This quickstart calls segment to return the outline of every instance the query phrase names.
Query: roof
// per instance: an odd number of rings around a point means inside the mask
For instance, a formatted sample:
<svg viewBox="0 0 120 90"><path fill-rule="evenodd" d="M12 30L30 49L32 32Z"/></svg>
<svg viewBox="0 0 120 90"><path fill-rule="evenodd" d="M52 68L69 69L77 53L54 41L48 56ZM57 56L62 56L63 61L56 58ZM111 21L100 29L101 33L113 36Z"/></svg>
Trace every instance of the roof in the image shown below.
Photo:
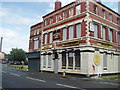
<svg viewBox="0 0 120 90"><path fill-rule="evenodd" d="M43 18L51 14L64 8L74 3L76 3L74 2L76 1L72 2L64 6L57 10L55 10L49 13L44 16L43 17Z"/></svg>
<svg viewBox="0 0 120 90"><path fill-rule="evenodd" d="M64 6L57 10L55 10L43 16L43 18L51 14L64 8L76 2L74 1L75 2L71 2L71 3ZM119 16L120 16L120 14L111 9L100 2L96 2L99 4L108 9Z"/></svg>
<svg viewBox="0 0 120 90"><path fill-rule="evenodd" d="M44 22L40 22L36 24L31 26L30 28L36 27L37 26L43 23Z"/></svg>

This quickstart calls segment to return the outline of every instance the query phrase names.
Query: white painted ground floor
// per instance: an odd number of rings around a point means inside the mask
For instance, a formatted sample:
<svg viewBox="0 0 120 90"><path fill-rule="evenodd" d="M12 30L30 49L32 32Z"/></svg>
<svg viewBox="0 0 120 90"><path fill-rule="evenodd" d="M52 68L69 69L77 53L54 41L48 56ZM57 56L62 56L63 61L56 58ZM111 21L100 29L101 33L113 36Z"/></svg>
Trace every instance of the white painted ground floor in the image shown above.
<svg viewBox="0 0 120 90"><path fill-rule="evenodd" d="M111 49L105 48L107 49L102 48L88 47L79 47L81 48L76 47L74 48L66 48L58 49L57 51L58 55L58 59L53 60L53 50L47 50L41 51L41 65L40 70L46 71L63 72L69 73L84 74L89 76L90 75L99 74L97 73L103 74L116 73L120 73L120 67L118 67L118 65L120 62L120 54L119 52L114 50L115 49Z"/></svg>

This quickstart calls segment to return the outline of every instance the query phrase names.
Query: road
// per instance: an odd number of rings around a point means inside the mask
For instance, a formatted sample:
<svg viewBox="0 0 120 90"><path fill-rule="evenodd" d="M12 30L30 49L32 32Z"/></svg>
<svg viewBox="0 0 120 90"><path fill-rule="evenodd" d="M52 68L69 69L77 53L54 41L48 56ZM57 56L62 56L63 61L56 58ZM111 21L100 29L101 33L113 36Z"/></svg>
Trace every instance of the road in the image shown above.
<svg viewBox="0 0 120 90"><path fill-rule="evenodd" d="M62 88L60 89L65 88L69 88L82 90L86 90L92 88L106 88L106 89L107 90L107 88L117 88L115 89L117 90L118 86L118 83L105 82L105 81L91 79L83 78L78 78L78 79L70 77L68 78L61 78L61 76L53 73L43 73L45 72L41 73L29 72L18 71L12 68L11 68L4 66L3 67L3 68L1 72L2 72L2 86L4 89L9 88Z"/></svg>

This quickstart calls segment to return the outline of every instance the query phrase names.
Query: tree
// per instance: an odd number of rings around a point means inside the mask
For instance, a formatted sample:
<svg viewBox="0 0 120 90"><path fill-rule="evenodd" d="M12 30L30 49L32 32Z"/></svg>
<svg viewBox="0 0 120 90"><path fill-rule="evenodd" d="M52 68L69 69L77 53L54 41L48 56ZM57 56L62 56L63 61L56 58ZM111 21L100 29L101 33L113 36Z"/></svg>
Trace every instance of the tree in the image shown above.
<svg viewBox="0 0 120 90"><path fill-rule="evenodd" d="M11 61L17 61L21 63L21 61L25 61L26 60L25 55L25 51L21 49L16 48L12 48L12 52L11 50L10 53L8 56L8 60Z"/></svg>

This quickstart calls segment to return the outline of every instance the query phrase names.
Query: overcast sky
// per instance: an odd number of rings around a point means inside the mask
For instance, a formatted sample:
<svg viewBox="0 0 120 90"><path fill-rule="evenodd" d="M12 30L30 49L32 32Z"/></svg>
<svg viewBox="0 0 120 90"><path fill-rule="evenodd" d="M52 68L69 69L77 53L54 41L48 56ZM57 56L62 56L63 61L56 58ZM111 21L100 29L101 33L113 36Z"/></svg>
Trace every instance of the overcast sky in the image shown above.
<svg viewBox="0 0 120 90"><path fill-rule="evenodd" d="M27 52L28 50L29 40L29 36L30 26L39 22L42 21L42 16L54 10L54 2L57 0L1 0L0 7L0 37L3 37L3 46L2 51L6 53L10 53L8 52L11 51L11 48L21 48ZM102 4L103 2L104 4L112 9L117 12L118 11L118 7L117 2L120 0L114 0L114 3L113 0L102 0ZM63 6L75 0L59 0L62 2L62 6Z"/></svg>

